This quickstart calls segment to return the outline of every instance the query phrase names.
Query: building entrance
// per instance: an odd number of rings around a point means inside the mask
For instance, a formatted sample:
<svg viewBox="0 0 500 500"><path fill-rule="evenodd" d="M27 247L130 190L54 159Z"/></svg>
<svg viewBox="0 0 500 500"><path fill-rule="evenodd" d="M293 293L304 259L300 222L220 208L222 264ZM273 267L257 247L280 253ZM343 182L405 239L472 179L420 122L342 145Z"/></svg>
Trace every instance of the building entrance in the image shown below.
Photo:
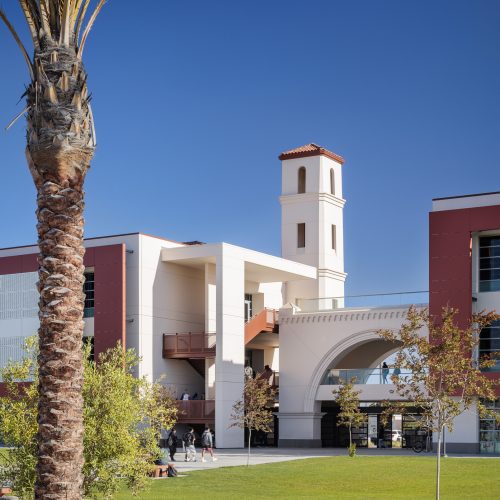
<svg viewBox="0 0 500 500"><path fill-rule="evenodd" d="M366 448L402 448L411 447L420 435L418 425L418 415L406 415L394 414L384 418L382 414L383 408L378 404L362 403L361 412L367 415L363 425L352 428L352 438L357 447ZM349 447L349 432L347 426L338 426L338 419L339 407L333 402L323 402L322 410L325 414L322 419L321 430L322 447Z"/></svg>

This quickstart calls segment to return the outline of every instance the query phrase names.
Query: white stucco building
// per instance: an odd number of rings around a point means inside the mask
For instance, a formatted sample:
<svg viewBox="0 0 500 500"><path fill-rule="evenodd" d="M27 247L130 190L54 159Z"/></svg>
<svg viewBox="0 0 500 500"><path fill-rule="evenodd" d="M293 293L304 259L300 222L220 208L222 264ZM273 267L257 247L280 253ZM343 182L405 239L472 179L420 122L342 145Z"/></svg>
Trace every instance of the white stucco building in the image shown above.
<svg viewBox="0 0 500 500"><path fill-rule="evenodd" d="M213 425L218 448L244 447L243 431L230 425L231 407L242 395L245 364L260 372L268 365L276 373L270 381L279 387L274 434L268 441L283 446L344 446L346 437L336 425L336 413L332 390L342 380L358 377L363 409L367 414L367 424L356 430L355 438L359 446L410 446L417 437L416 423L419 415L395 416L389 426L381 424L380 401L393 397L392 386L380 367L385 360L389 362L398 345L381 340L376 333L379 328L400 329L409 304L427 302L427 295L352 298L345 296L343 217L342 158L314 143L282 153L282 193L280 199L282 214L282 258L224 243L177 242L140 233L86 239L85 336L93 343L96 356L119 341L142 356L137 375L153 380L161 379L178 397L187 392L191 400L178 402L182 411L179 425ZM431 290L444 300L452 300L456 286L445 287L446 277L432 278L448 267L451 274L473 275L479 303L500 308L500 277L496 273L496 255L500 259L500 200L497 195L483 196L456 203L434 200L434 235L449 235L446 224L460 209L472 210L476 223L464 229L464 243L474 240L474 259L448 265L441 240L431 247ZM37 333L36 246L0 249L0 364L23 355L20 346L24 338ZM481 423L473 411L457 420L457 430L447 441L458 451L478 451L489 423ZM499 327L493 325L486 349L496 349ZM492 432L487 452L500 452L500 442ZM461 296L473 308L469 290ZM432 257L442 258L436 272Z"/></svg>

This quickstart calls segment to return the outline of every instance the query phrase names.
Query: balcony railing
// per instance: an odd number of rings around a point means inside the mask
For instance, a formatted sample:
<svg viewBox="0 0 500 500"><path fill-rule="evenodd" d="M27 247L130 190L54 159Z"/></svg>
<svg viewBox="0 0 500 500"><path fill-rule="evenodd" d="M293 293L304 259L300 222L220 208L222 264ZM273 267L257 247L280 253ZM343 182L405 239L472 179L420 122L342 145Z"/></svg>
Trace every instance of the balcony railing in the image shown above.
<svg viewBox="0 0 500 500"><path fill-rule="evenodd" d="M215 333L190 333L163 334L163 358L170 358L185 359L206 358L215 357L215 341L216 337Z"/></svg>
<svg viewBox="0 0 500 500"><path fill-rule="evenodd" d="M297 306L304 312L310 312L327 311L341 309L366 308L369 307L386 307L407 305L411 304L420 305L428 305L429 295L429 291L415 291L413 292L404 292L381 294L372 294L360 295L306 299L297 299Z"/></svg>
<svg viewBox="0 0 500 500"><path fill-rule="evenodd" d="M214 421L215 417L215 400L189 400L185 401L177 401L178 412L177 417L177 423L210 423Z"/></svg>
<svg viewBox="0 0 500 500"><path fill-rule="evenodd" d="M348 383L353 379L355 379L354 383L362 385L383 384L392 384L392 378L394 374L394 368L390 368L385 373L383 368L364 368L360 369L330 369L325 375L320 385L336 385ZM411 379L412 375L411 371L401 371L397 377L401 380L407 380Z"/></svg>
<svg viewBox="0 0 500 500"><path fill-rule="evenodd" d="M274 332L277 326L278 316L278 311L274 309L266 308L246 322L245 327L245 344L249 343L253 339L262 332Z"/></svg>

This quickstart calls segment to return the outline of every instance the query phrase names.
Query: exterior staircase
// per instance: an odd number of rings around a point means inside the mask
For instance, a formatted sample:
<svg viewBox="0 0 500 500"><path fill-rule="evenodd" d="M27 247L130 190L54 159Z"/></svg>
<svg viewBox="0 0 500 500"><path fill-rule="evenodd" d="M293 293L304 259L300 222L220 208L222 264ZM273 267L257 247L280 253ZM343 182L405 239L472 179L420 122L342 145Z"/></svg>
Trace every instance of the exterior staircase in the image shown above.
<svg viewBox="0 0 500 500"><path fill-rule="evenodd" d="M259 313L251 318L245 325L245 345L247 344L262 332L279 333L278 316L278 310L266 308Z"/></svg>

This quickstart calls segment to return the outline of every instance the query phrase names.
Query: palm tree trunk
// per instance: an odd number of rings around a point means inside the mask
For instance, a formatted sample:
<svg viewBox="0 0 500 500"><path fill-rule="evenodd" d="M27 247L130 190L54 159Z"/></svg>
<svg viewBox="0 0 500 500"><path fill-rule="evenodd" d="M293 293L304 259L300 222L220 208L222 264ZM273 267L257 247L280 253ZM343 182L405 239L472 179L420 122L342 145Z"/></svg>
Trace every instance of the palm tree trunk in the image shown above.
<svg viewBox="0 0 500 500"><path fill-rule="evenodd" d="M37 206L39 257L39 358L38 457L35 499L78 499L82 498L83 434L83 402L81 393L83 384L82 347L84 298L83 290L84 274L83 217L84 199L83 184L94 149L91 143L91 118L86 95L86 75L73 49L48 43L43 52L34 53L37 64L37 82L28 88L28 136L27 159L37 190Z"/></svg>
<svg viewBox="0 0 500 500"><path fill-rule="evenodd" d="M40 248L39 264L40 318L39 341L39 357L38 456L36 498L81 498L83 455L83 405L81 393L83 382L82 357L83 261L82 223L83 193L80 186L61 185L47 180L38 191L39 242ZM71 209L72 216L66 216Z"/></svg>

